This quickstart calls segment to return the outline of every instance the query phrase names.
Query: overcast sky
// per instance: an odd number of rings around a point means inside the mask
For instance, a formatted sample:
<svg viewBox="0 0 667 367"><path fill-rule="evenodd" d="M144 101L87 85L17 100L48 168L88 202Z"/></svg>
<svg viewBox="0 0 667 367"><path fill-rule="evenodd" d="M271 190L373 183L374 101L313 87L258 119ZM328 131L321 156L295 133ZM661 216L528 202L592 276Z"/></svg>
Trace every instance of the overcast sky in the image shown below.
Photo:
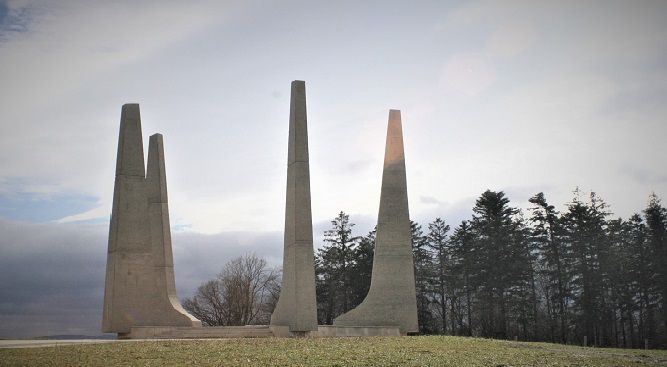
<svg viewBox="0 0 667 367"><path fill-rule="evenodd" d="M290 81L306 80L313 217L317 247L330 219L342 210L350 214L359 235L371 230L377 215L388 109L402 110L411 217L425 225L438 216L453 225L470 216L474 199L487 189L506 191L514 206L525 208L531 195L541 191L561 211L576 188L595 192L611 205L614 216L626 217L645 208L649 193L667 198L667 36L667 1L167 1L0 1L0 338L58 334L97 334L100 330L105 260L121 104L140 102L144 139L157 131L164 135L177 288L181 297L190 296L199 283L214 276L228 259L251 250L279 265L282 252Z"/></svg>

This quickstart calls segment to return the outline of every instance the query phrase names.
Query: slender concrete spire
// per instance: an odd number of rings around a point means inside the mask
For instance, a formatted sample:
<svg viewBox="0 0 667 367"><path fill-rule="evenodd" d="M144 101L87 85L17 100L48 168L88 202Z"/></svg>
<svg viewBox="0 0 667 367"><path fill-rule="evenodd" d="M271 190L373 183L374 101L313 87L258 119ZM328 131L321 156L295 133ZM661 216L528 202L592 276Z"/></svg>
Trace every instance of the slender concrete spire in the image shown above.
<svg viewBox="0 0 667 367"><path fill-rule="evenodd" d="M280 297L271 318L271 326L289 326L289 331L298 333L317 330L317 315L315 289L314 259L309 169L305 81L293 81L291 85L291 96L289 130L287 179L282 287Z"/></svg>
<svg viewBox="0 0 667 367"><path fill-rule="evenodd" d="M139 281L134 270L141 267L143 262L150 259L150 234L144 228L148 227L144 177L144 159L139 104L125 104L122 108L119 137L116 172L108 249L102 332L128 333L133 323L141 316L135 311L130 309L130 304L138 297L143 298L141 290L136 288L131 280Z"/></svg>
<svg viewBox="0 0 667 367"><path fill-rule="evenodd" d="M167 206L166 180L161 135L151 137L149 159L149 180L145 178L143 144L139 108L138 104L125 104L122 109L112 212L110 226L102 328L102 332L115 332L120 336L130 332L132 326L197 326L202 324L182 310L175 296L175 291Z"/></svg>
<svg viewBox="0 0 667 367"><path fill-rule="evenodd" d="M154 270L156 283L152 319L155 325L169 325L174 324L187 326L201 326L201 322L184 310L176 295L175 280L171 238L168 205L168 200L163 143L163 138L161 134L155 134L150 136L146 178L149 222L150 226Z"/></svg>
<svg viewBox="0 0 667 367"><path fill-rule="evenodd" d="M359 306L334 320L334 325L345 326L398 326L402 334L418 332L417 310L409 212L408 205L406 174L400 110L390 110L389 115L380 201L374 257L370 289L365 299Z"/></svg>

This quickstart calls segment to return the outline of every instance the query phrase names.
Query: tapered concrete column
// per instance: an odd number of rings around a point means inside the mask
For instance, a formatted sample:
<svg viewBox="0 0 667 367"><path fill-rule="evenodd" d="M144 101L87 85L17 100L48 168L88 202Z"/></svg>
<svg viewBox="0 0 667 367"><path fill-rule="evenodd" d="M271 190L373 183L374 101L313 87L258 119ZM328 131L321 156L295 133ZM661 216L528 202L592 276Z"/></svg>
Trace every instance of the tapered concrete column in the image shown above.
<svg viewBox="0 0 667 367"><path fill-rule="evenodd" d="M151 139L152 152L149 156L149 186L145 177L143 145L139 108L138 104L125 104L122 109L112 212L110 226L103 312L102 332L129 333L132 326L195 326L201 323L174 307L175 291L173 284L173 266L166 200L166 184L161 139ZM149 192L152 202L149 206Z"/></svg>
<svg viewBox="0 0 667 367"><path fill-rule="evenodd" d="M367 296L359 306L334 320L334 325L347 326L398 326L402 334L418 332L417 308L407 191L405 162L400 110L390 110L389 115L379 211L371 283Z"/></svg>
<svg viewBox="0 0 667 367"><path fill-rule="evenodd" d="M174 269L170 228L163 142L162 134L155 134L150 137L146 178L149 222L151 231L151 241L155 282L154 308L151 317L151 325L168 325L201 326L201 322L187 312L182 306L176 295Z"/></svg>
<svg viewBox="0 0 667 367"><path fill-rule="evenodd" d="M279 300L271 318L271 326L288 326L291 332L305 332L317 330L317 314L316 301L312 222L309 169L305 82L301 81L293 81L291 85L291 96L289 130L287 179L282 286Z"/></svg>

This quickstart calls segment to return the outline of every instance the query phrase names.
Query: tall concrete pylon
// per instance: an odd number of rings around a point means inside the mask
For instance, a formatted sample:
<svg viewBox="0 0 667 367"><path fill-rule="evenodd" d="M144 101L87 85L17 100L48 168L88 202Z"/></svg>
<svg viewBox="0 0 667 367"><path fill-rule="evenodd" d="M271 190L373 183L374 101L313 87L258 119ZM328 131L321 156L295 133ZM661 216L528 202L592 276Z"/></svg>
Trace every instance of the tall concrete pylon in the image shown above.
<svg viewBox="0 0 667 367"><path fill-rule="evenodd" d="M122 108L112 212L110 225L103 313L102 331L119 333L119 338L130 332L133 326L201 326L201 322L183 310L176 296L167 201L166 181L162 136L158 134L152 136L149 145L148 179L145 174L143 145L139 104L125 104Z"/></svg>
<svg viewBox="0 0 667 367"><path fill-rule="evenodd" d="M291 86L291 94L289 128L287 181L282 286L279 299L271 318L271 326L289 327L289 332L298 334L318 330L315 285L313 239L310 186L307 125L305 81L292 81Z"/></svg>
<svg viewBox="0 0 667 367"><path fill-rule="evenodd" d="M201 326L201 322L187 312L182 306L176 295L174 267L170 226L163 140L163 135L155 134L150 137L146 177L147 191L148 213L151 235L151 243L153 259L153 268L156 282L153 315L157 326L170 325Z"/></svg>
<svg viewBox="0 0 667 367"><path fill-rule="evenodd" d="M335 319L334 326L398 326L402 334L418 332L417 308L408 201L404 150L400 110L390 110L389 114L378 221L370 289L365 299L359 306Z"/></svg>

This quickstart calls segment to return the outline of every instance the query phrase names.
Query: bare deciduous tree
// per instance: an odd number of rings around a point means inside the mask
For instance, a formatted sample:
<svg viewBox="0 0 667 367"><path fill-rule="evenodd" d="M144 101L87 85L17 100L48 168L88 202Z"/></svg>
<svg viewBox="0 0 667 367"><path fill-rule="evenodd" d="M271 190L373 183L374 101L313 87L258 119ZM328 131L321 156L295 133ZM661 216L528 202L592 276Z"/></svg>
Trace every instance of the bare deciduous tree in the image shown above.
<svg viewBox="0 0 667 367"><path fill-rule="evenodd" d="M278 298L280 290L280 270L268 268L265 260L258 257L254 254L247 254L226 263L217 278L203 283L192 298L184 299L183 306L206 325L213 326L230 326L268 323Z"/></svg>

